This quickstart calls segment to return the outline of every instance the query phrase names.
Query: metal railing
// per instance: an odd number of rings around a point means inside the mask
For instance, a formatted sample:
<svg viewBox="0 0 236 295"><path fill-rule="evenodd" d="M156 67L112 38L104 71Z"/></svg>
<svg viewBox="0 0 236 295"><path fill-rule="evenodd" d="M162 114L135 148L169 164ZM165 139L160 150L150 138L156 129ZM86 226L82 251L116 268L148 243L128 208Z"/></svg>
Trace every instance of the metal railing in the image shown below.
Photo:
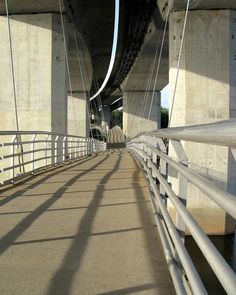
<svg viewBox="0 0 236 295"><path fill-rule="evenodd" d="M95 139L70 135L66 135L47 132L35 131L0 131L0 184L3 185L12 183L30 174L34 174L42 170L46 170L51 167L75 160L83 156L86 156L106 150L106 143Z"/></svg>
<svg viewBox="0 0 236 295"><path fill-rule="evenodd" d="M226 146L233 152L235 152L236 144L236 119L231 120L210 124L186 127L171 128L140 134L132 140L128 142L127 146L144 170L149 183L149 196L154 212L155 220L158 228L167 262L177 294L207 294L207 291L196 269L184 244L185 227L187 227L193 238L223 287L228 294L236 294L236 276L234 272L187 209L188 194L187 187L189 183L195 186L236 220L236 196L218 188L199 173L188 167L188 159L182 141L198 142L217 145ZM168 181L168 168L170 167L178 172L179 189L176 194ZM167 204L167 200L171 202L176 211L176 223L174 223L169 213ZM177 161L168 155L168 145L171 142L177 156Z"/></svg>

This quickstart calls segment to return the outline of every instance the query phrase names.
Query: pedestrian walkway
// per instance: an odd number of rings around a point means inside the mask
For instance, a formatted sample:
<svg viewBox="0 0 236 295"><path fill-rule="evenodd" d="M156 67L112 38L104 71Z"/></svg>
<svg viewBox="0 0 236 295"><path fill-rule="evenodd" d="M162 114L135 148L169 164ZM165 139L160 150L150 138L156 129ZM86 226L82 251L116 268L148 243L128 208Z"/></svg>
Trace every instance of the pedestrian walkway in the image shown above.
<svg viewBox="0 0 236 295"><path fill-rule="evenodd" d="M37 295L120 294L175 294L159 238L155 227L150 204L147 195L146 181L138 166L127 151L114 151L83 159L45 173L35 177L10 189L0 192L0 295Z"/></svg>

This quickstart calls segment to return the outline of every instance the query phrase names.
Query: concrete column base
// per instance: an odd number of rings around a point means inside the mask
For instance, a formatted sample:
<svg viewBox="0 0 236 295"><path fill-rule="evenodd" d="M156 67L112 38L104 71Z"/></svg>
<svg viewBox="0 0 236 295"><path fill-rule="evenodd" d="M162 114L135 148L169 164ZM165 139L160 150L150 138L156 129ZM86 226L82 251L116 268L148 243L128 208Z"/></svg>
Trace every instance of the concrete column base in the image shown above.
<svg viewBox="0 0 236 295"><path fill-rule="evenodd" d="M73 97L69 96L68 97L68 134L73 135L81 136L85 137L89 137L90 128L89 127L89 116L88 114L86 98L85 99L84 93L73 93Z"/></svg>
<svg viewBox="0 0 236 295"><path fill-rule="evenodd" d="M151 112L150 119L148 122L149 111L153 92L149 92L145 94L145 92L125 92L123 95L123 131L127 138L131 138L135 136L139 133L143 131L149 131L160 128L160 92L155 92L154 95L152 107ZM144 101L146 96L147 94L146 106Z"/></svg>
<svg viewBox="0 0 236 295"><path fill-rule="evenodd" d="M236 45L235 41L236 35L236 12L227 10L207 11L202 10L189 12L179 76L171 121L171 127L214 122L235 117L236 113L236 63L235 59L236 51ZM228 148L187 142L183 143L192 169L196 170L210 180L214 182L216 186L226 190L230 190L234 195L236 192L235 177L235 158L229 156ZM227 214L212 201L192 185L188 184L188 197L187 206L206 233L216 235L226 234L234 231L235 223ZM182 33L185 12L173 12L170 18L169 42L170 54L170 69L169 73L170 87L170 99L173 95L177 68L178 57ZM175 191L178 192L178 174L170 168L169 171L170 176L169 179ZM170 156L177 157L172 149L170 146Z"/></svg>
<svg viewBox="0 0 236 295"><path fill-rule="evenodd" d="M46 131L65 134L67 130L66 71L64 45L60 15L49 13L43 14L11 15L10 18L13 55L14 70L16 86L16 104L20 131ZM17 130L15 104L13 92L10 52L10 46L8 32L7 18L4 16L0 16L0 33L1 37L0 48L1 55L0 64L0 130ZM45 160L35 162L34 169L45 165ZM13 176L5 172L1 177L3 181ZM26 155L22 158L25 163L30 160L30 156ZM46 152L38 152L36 157L44 157ZM32 169L32 165L25 165L25 172ZM9 166L10 162L6 159L2 167ZM22 140L32 140L32 138L24 136ZM37 145L37 148L45 148L44 144L41 146ZM17 167L15 175L21 172ZM50 165L50 160L46 163Z"/></svg>
<svg viewBox="0 0 236 295"><path fill-rule="evenodd" d="M108 132L110 128L111 113L110 106L103 106L102 115L102 119L101 124L102 128L106 130Z"/></svg>

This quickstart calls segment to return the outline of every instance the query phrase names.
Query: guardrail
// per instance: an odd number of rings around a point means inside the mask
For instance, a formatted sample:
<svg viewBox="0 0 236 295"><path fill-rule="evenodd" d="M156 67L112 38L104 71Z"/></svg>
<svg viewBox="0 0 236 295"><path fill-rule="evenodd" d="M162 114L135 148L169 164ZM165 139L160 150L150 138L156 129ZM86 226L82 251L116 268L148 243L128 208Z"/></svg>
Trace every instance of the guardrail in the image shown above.
<svg viewBox="0 0 236 295"><path fill-rule="evenodd" d="M236 196L218 188L199 173L193 170L188 167L188 160L181 140L195 142L218 145L227 146L233 150L236 148L236 119L215 123L195 126L164 129L140 134L132 140L128 142L127 146L144 170L149 183L149 196L154 212L155 219L159 232L170 272L177 294L207 294L207 291L184 245L185 226L189 231L223 287L228 294L236 294L236 276L234 272L195 220L186 207L187 199L187 186L189 182L200 190L236 220ZM168 182L168 166L170 166L178 172L179 184L179 192L177 195ZM177 216L177 224L174 223L168 211L167 202L167 197L175 208ZM168 156L168 145L170 141L178 158L174 159Z"/></svg>
<svg viewBox="0 0 236 295"><path fill-rule="evenodd" d="M45 170L52 166L57 166L61 164L75 160L83 156L86 156L106 150L106 143L95 139L83 137L46 132L34 131L0 131L0 184L3 185L12 183L30 174L34 174L40 170Z"/></svg>

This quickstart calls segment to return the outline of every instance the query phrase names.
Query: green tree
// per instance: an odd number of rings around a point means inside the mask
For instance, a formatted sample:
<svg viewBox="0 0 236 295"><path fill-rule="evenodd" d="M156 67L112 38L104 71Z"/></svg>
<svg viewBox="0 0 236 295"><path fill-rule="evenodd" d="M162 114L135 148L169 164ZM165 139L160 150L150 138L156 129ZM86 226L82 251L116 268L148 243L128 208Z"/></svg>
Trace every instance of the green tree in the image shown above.
<svg viewBox="0 0 236 295"><path fill-rule="evenodd" d="M121 127L122 129L123 121L123 111L121 110L115 110L113 111L112 112L112 127L117 125Z"/></svg>
<svg viewBox="0 0 236 295"><path fill-rule="evenodd" d="M161 107L161 128L166 128L168 127L169 117L169 110L166 108L165 107Z"/></svg>

